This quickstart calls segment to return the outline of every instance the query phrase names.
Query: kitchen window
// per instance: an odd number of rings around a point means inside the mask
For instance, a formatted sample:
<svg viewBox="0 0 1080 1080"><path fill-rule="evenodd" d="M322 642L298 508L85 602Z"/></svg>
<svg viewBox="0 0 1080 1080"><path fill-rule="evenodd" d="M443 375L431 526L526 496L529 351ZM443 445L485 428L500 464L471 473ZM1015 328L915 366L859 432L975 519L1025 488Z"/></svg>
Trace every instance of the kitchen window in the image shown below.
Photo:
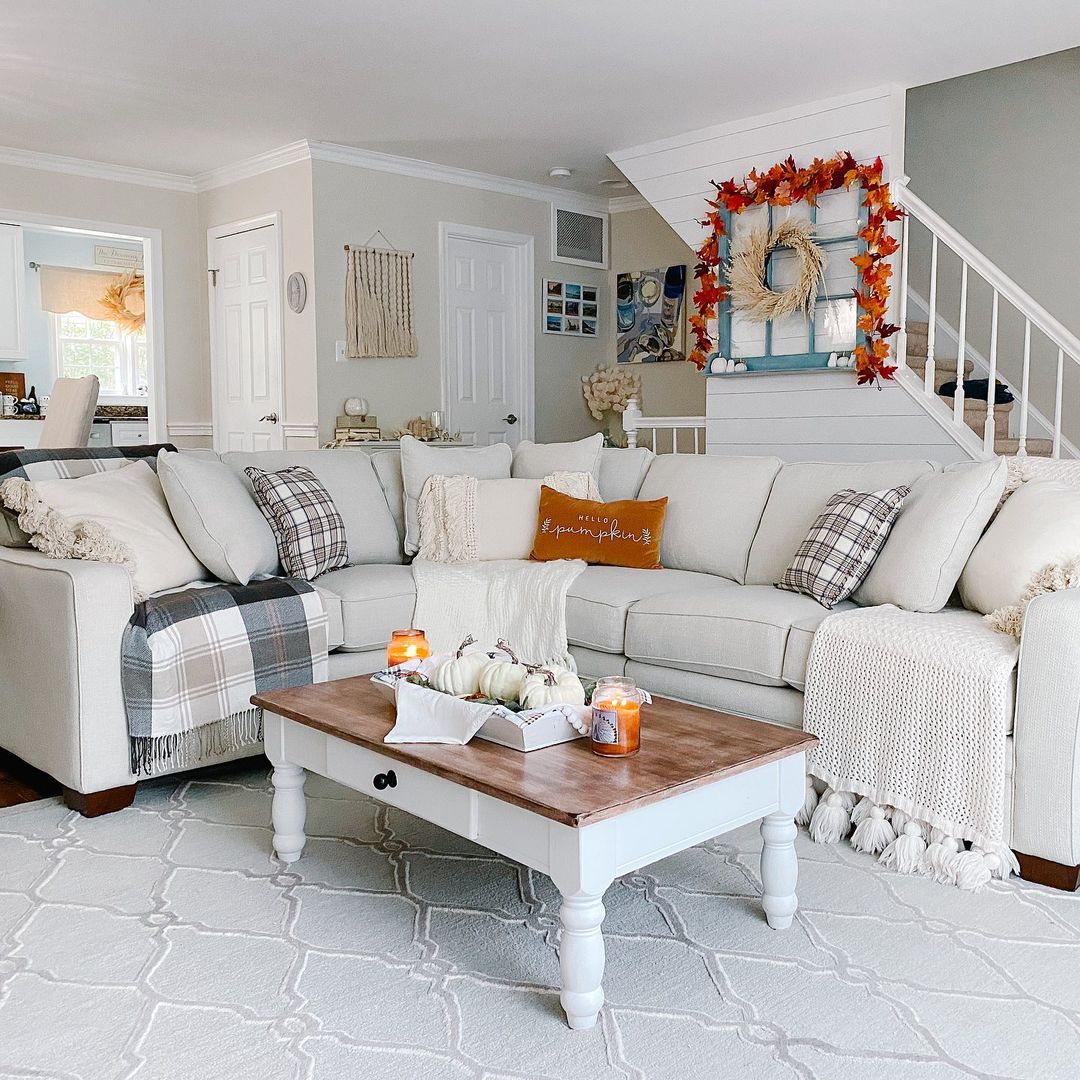
<svg viewBox="0 0 1080 1080"><path fill-rule="evenodd" d="M54 364L58 377L79 378L92 374L97 376L101 384L100 399L143 404L148 394L147 349L145 330L134 333L124 333L116 322L91 319L77 312L52 315L52 333Z"/></svg>

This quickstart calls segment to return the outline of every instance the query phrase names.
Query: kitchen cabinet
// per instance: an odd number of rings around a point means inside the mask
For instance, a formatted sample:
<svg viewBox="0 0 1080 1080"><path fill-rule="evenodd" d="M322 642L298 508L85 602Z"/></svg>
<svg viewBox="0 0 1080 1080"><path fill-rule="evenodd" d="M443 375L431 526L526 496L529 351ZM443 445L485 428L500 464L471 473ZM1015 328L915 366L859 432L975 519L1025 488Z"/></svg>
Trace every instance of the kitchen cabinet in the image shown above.
<svg viewBox="0 0 1080 1080"><path fill-rule="evenodd" d="M25 310L26 274L23 246L23 234L20 226L0 224L0 360L22 360L27 358L27 334Z"/></svg>

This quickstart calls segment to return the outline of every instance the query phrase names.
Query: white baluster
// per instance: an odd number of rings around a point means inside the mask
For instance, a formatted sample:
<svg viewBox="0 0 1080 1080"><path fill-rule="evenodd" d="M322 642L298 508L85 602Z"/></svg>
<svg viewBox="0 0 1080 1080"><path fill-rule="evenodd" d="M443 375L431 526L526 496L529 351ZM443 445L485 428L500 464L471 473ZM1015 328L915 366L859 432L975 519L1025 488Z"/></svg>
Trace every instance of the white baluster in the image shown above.
<svg viewBox="0 0 1080 1080"><path fill-rule="evenodd" d="M966 330L968 283L968 265L965 260L962 264L959 322L956 389L954 397L954 422L960 425L964 425L965 395L963 383L966 370Z"/></svg>
<svg viewBox="0 0 1080 1080"><path fill-rule="evenodd" d="M695 427L694 429L694 451L695 455L701 454L700 443L700 437L702 429Z"/></svg>
<svg viewBox="0 0 1080 1080"><path fill-rule="evenodd" d="M1019 440L1018 456L1025 456L1027 452L1026 447L1028 424L1030 369L1031 325L1030 319L1025 319L1024 348L1021 396L1021 410Z"/></svg>
<svg viewBox="0 0 1080 1080"><path fill-rule="evenodd" d="M993 453L996 439L996 413L990 402L996 402L996 392L998 349L999 294L995 288L992 299L992 307L989 367L989 381L988 406L984 430L984 450L988 453Z"/></svg>
<svg viewBox="0 0 1080 1080"><path fill-rule="evenodd" d="M631 398L628 402L623 414L623 426L627 439L628 448L636 448L637 442L638 422L641 416L640 404L636 398Z"/></svg>
<svg viewBox="0 0 1080 1080"><path fill-rule="evenodd" d="M897 342L897 362L902 367L907 365L907 333L909 273L908 237L909 233L909 216L905 215L902 221L901 284L899 307L899 321L900 329Z"/></svg>
<svg viewBox="0 0 1080 1080"><path fill-rule="evenodd" d="M679 454L677 427L670 427L672 446L672 454Z"/></svg>
<svg viewBox="0 0 1080 1080"><path fill-rule="evenodd" d="M935 360L934 356L936 331L937 282L938 264L938 239L935 233L932 238L930 289L927 340L927 353L925 371L924 387L926 394L932 396L936 395L935 376Z"/></svg>
<svg viewBox="0 0 1080 1080"><path fill-rule="evenodd" d="M1063 380L1064 350L1059 347L1057 358L1055 402L1052 457L1056 459L1060 457L1062 412Z"/></svg>

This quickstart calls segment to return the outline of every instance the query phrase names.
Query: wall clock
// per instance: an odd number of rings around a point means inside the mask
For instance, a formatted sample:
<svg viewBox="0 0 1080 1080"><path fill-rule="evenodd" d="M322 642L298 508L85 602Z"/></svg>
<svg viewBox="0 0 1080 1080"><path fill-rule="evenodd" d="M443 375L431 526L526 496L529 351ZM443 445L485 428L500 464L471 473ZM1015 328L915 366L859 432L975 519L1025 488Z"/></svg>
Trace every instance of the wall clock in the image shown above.
<svg viewBox="0 0 1080 1080"><path fill-rule="evenodd" d="M306 281L302 273L294 272L289 276L287 284L287 295L288 303L292 311L296 313L301 313L306 305L307 293Z"/></svg>

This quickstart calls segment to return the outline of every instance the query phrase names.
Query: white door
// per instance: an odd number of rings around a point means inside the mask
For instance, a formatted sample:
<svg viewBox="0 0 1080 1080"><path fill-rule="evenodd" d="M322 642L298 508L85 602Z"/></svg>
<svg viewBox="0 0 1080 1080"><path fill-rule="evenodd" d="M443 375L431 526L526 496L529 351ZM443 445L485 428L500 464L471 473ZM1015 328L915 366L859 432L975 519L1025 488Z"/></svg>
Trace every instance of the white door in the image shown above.
<svg viewBox="0 0 1080 1080"><path fill-rule="evenodd" d="M282 449L283 368L277 226L271 224L210 239L212 279L212 381L214 396L214 447L220 451Z"/></svg>
<svg viewBox="0 0 1080 1080"><path fill-rule="evenodd" d="M442 225L443 401L447 412L446 426L467 442L484 445L500 442L516 445L522 438L532 438L532 238L476 228Z"/></svg>

